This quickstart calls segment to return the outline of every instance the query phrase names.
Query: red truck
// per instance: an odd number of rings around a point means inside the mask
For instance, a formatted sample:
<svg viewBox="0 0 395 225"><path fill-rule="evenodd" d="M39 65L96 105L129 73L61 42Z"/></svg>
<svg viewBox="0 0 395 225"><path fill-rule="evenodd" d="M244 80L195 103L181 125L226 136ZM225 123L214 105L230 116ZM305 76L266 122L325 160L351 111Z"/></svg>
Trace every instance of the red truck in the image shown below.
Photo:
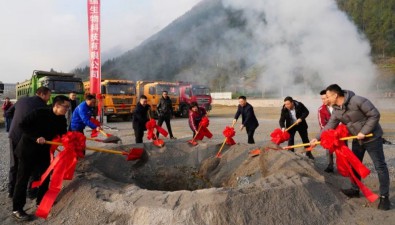
<svg viewBox="0 0 395 225"><path fill-rule="evenodd" d="M178 82L179 86L180 95L179 106L179 115L182 117L188 117L189 107L191 102L197 102L200 107L204 107L207 111L211 110L211 106L212 100L210 93L210 89L205 85L201 85L193 83L185 82Z"/></svg>

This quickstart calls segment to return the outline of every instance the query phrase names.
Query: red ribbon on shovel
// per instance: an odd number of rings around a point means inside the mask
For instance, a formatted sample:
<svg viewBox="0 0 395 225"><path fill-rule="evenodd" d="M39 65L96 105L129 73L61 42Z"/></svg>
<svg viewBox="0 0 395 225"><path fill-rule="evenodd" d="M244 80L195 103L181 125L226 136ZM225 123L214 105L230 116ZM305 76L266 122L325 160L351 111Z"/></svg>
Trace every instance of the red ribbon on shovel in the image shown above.
<svg viewBox="0 0 395 225"><path fill-rule="evenodd" d="M203 117L199 124L200 128L200 130L197 134L195 138L195 140L203 140L204 137L206 137L210 139L213 135L212 134L208 129L207 127L209 126L209 120L207 116L206 116L204 117Z"/></svg>
<svg viewBox="0 0 395 225"><path fill-rule="evenodd" d="M83 158L84 156L83 152L85 148L85 137L82 133L76 132L69 132L61 137L63 138L56 138L55 141L61 141L65 149L59 153L52 161L49 167L41 177L40 181L34 181L32 184L32 188L34 188L42 185L42 184L51 172L52 171L51 179L48 190L44 196L39 206L36 211L36 216L46 219L50 211L55 200L61 189L63 180L71 180L73 177L77 162L77 158ZM52 151L55 146L51 146Z"/></svg>
<svg viewBox="0 0 395 225"><path fill-rule="evenodd" d="M321 146L326 149L336 154L336 162L338 171L342 176L346 177L350 177L350 180L358 186L364 195L370 202L374 202L379 196L374 193L359 180L354 173L353 170L361 176L361 178L364 178L370 174L370 170L365 166L345 144L345 142L339 139L348 135L348 130L345 125L341 124L334 130L328 130L323 132L321 136Z"/></svg>
<svg viewBox="0 0 395 225"><path fill-rule="evenodd" d="M271 138L272 136L271 141L274 143L278 145L290 139L290 134L288 132L290 129L296 125L298 124L296 122L293 124L285 130L283 132L282 129L278 128L277 128L270 134Z"/></svg>
<svg viewBox="0 0 395 225"><path fill-rule="evenodd" d="M156 137L155 130L155 129L164 136L166 137L168 136L168 132L158 125L157 124L155 120L151 118L146 124L147 132L147 139L149 140L153 139L153 144L159 147L161 147L164 145L164 141Z"/></svg>

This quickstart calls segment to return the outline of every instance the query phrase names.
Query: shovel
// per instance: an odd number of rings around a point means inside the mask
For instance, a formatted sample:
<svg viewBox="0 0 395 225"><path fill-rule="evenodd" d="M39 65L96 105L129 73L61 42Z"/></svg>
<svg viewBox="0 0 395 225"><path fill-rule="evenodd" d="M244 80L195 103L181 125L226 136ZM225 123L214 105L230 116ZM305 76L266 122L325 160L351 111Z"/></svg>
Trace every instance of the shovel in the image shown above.
<svg viewBox="0 0 395 225"><path fill-rule="evenodd" d="M88 140L99 142L106 143L112 143L117 144L120 140L122 144L122 142L118 137L114 136L109 136L108 138L104 139L99 139L87 137L85 138Z"/></svg>
<svg viewBox="0 0 395 225"><path fill-rule="evenodd" d="M119 137L105 132L101 129L99 130L104 136L108 137L104 140L102 141L105 143L118 143L116 142L121 141L122 143L122 141Z"/></svg>
<svg viewBox="0 0 395 225"><path fill-rule="evenodd" d="M294 148L309 146L311 146L311 144L309 143L302 143L304 144L299 144L290 146L286 146L282 148L285 150L288 150ZM339 139L341 140L348 140L355 139L358 137L356 136L348 136L350 137L345 137ZM366 135L364 136L366 137L373 137L373 134L371 133ZM316 142L317 145L321 143L322 142ZM310 150L311 152L311 149Z"/></svg>
<svg viewBox="0 0 395 225"><path fill-rule="evenodd" d="M162 147L164 146L164 142L163 140L158 138L155 133L156 132L153 132L154 138L152 139L154 139L152 143L154 144L152 145L154 145L161 148ZM151 121L151 110L150 110L146 113L148 113L148 117Z"/></svg>
<svg viewBox="0 0 395 225"><path fill-rule="evenodd" d="M222 144L222 145L216 155L216 158L221 158L222 157L221 152L226 142L227 139L226 136ZM236 121L232 122L232 127L234 127L236 123Z"/></svg>
<svg viewBox="0 0 395 225"><path fill-rule="evenodd" d="M94 147L86 146L86 149L89 150L99 152L108 153L113 154L124 155L127 157L127 161L136 160L136 159L140 159L144 151L142 148L133 148L128 151L130 152L122 151L112 150ZM59 145L62 146L63 144L59 142L47 141L45 141L45 144L55 145Z"/></svg>
<svg viewBox="0 0 395 225"><path fill-rule="evenodd" d="M193 144L191 145L195 146L199 143L195 141L196 138L200 131L201 127L201 125L200 125L195 135L192 140L189 140L188 143Z"/></svg>

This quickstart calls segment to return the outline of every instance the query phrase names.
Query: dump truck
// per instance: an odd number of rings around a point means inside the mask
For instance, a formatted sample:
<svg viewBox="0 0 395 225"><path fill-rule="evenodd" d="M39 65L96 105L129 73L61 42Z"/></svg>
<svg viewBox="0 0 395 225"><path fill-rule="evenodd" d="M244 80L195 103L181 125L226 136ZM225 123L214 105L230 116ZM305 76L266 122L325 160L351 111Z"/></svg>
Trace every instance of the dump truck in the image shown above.
<svg viewBox="0 0 395 225"><path fill-rule="evenodd" d="M132 114L136 106L136 86L134 81L127 80L103 79L101 79L101 93L102 109L103 115L107 116L107 121L111 121L113 118L121 118L125 121L130 121L132 117ZM90 81L85 81L84 84L85 93L89 93L90 89Z"/></svg>
<svg viewBox="0 0 395 225"><path fill-rule="evenodd" d="M153 111L154 116L157 116L157 106L159 103L163 91L167 91L170 98L172 102L172 105L174 114L178 114L179 112L179 87L178 83L173 82L161 81L137 81L136 84L137 95L138 97L144 94L146 96L147 96L148 103L151 107L152 113Z"/></svg>
<svg viewBox="0 0 395 225"><path fill-rule="evenodd" d="M84 101L84 92L82 79L75 76L74 74L70 73L50 72L38 70L34 70L32 75L30 79L16 84L16 96L17 100L25 96L34 96L38 88L42 86L48 87L51 91L51 97L47 104L52 104L54 97L58 95L64 95L68 97L70 92L76 92L78 101L80 102Z"/></svg>
<svg viewBox="0 0 395 225"><path fill-rule="evenodd" d="M184 117L188 117L189 108L191 103L193 102L197 102L200 107L204 107L207 111L210 111L212 107L211 105L212 101L212 98L210 94L210 90L208 86L187 82L178 82L179 86L180 95L179 106L179 116Z"/></svg>

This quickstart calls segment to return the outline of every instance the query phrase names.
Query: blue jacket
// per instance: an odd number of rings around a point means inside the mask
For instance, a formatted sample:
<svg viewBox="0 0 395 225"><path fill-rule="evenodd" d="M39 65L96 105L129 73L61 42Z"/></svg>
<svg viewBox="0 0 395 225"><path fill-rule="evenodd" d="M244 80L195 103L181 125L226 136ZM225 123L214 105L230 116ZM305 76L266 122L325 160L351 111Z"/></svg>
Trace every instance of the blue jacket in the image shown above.
<svg viewBox="0 0 395 225"><path fill-rule="evenodd" d="M85 100L84 102L78 105L74 111L72 116L71 123L71 130L73 131L77 131L82 130L87 126L91 128L92 129L96 129L97 126L90 121L91 116L92 118L93 112L93 108L88 106Z"/></svg>

